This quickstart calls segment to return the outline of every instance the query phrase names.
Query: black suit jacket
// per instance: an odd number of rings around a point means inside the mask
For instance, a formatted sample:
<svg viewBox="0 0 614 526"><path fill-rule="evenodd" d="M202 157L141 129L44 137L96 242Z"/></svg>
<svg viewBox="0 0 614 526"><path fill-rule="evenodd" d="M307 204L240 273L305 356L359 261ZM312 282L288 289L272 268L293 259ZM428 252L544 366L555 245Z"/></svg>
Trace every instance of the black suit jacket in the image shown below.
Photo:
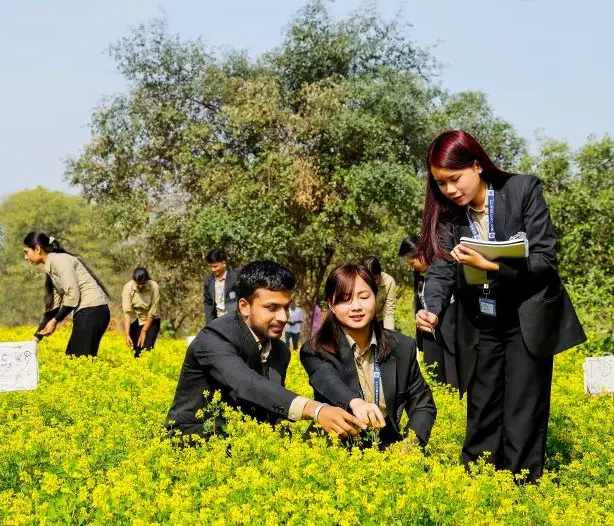
<svg viewBox="0 0 614 526"><path fill-rule="evenodd" d="M192 433L203 434L203 420L196 417L196 412L202 408L206 416L208 401L202 394L206 389L211 397L216 390L221 392L223 402L262 422L276 423L280 418L287 418L291 402L298 395L284 388L286 373L290 360L290 352L282 341L273 339L268 361L268 371L264 374L258 347L254 337L238 312L214 320L202 330L188 348L181 371L173 403L168 414L166 425L169 430L178 429L186 434ZM218 425L222 425L224 420L218 419Z"/></svg>
<svg viewBox="0 0 614 526"><path fill-rule="evenodd" d="M436 416L436 408L430 388L423 378L417 361L415 340L395 331L384 330L383 334L391 350L389 354L380 364L383 391L388 413L387 424L379 434L384 445L400 440L402 436L399 424L404 409L409 417L409 425L416 435L421 445L425 445L428 441ZM318 401L325 402L349 410L349 402L355 398L361 398L360 385L354 355L344 332L338 332L337 341L340 351L338 356L323 350L317 352L313 350L310 342L303 344L300 353L300 359L309 376L310 383L314 390L314 398Z"/></svg>
<svg viewBox="0 0 614 526"><path fill-rule="evenodd" d="M204 292L203 296L205 319L206 325L212 321L217 318L217 314L215 302L215 278L211 273L205 277L204 284ZM225 283L225 300L226 314L230 313L236 310L237 302L236 293L235 289L237 280L237 272L232 269L228 268Z"/></svg>
<svg viewBox="0 0 614 526"><path fill-rule="evenodd" d="M496 240L506 240L519 232L525 232L529 243L529 256L525 259L501 259L499 272L489 274L499 288L498 305L512 297L517 312L524 342L529 352L536 357L551 356L586 341L584 332L557 271L556 240L548 208L543 196L541 184L536 176L514 175L502 184L495 186L495 228ZM429 311L439 314L448 303L453 292L456 299L447 309L452 322L440 327L447 347L456 351L461 395L466 390L475 368L475 347L480 334L471 321L475 307L467 303L475 300L476 288L466 284L461 266L450 260L436 258L426 272L425 295ZM448 253L462 238L472 236L465 210L460 208L444 230L443 245Z"/></svg>

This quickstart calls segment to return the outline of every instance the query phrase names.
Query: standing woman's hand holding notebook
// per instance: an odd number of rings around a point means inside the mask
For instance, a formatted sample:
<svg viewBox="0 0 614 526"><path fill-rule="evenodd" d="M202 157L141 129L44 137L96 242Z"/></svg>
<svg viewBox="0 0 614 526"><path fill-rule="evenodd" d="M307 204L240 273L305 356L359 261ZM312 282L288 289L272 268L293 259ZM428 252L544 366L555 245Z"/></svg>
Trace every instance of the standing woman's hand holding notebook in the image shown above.
<svg viewBox="0 0 614 526"><path fill-rule="evenodd" d="M460 244L466 247L474 250L490 261L502 258L524 258L528 257L529 251L529 244L526 238L511 239L507 241L490 241L465 237L461 237ZM467 265L463 265L464 276L468 284L473 285L488 283L487 272Z"/></svg>

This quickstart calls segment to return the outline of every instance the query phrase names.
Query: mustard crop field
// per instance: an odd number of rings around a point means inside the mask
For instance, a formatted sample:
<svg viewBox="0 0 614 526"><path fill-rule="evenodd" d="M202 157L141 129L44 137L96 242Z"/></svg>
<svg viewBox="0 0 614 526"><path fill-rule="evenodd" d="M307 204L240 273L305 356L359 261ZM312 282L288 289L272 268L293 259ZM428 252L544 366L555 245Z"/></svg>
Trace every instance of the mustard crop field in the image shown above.
<svg viewBox="0 0 614 526"><path fill-rule="evenodd" d="M229 439L215 437L197 448L178 448L165 437L163 422L173 396L186 345L183 340L160 339L154 351L135 361L118 333L105 334L98 359L69 359L63 354L70 329L63 328L39 346L40 381L37 391L0 394L0 520L7 525L56 524L144 525L161 524L428 525L453 524L486 525L614 525L614 402L610 396L589 397L583 392L582 363L585 356L602 350L600 340L593 336L585 346L556 356L548 443L547 472L537 485L516 484L508 472L496 472L487 464L477 465L472 473L466 473L459 459L464 432L464 404L456 392L440 386L432 387L439 413L426 453L413 447L410 439L384 451L347 449L321 436L305 442L302 436L309 423L283 424L290 434L231 415ZM312 394L296 353L288 375L288 387L303 395ZM0 341L22 341L31 339L32 328L0 329Z"/></svg>

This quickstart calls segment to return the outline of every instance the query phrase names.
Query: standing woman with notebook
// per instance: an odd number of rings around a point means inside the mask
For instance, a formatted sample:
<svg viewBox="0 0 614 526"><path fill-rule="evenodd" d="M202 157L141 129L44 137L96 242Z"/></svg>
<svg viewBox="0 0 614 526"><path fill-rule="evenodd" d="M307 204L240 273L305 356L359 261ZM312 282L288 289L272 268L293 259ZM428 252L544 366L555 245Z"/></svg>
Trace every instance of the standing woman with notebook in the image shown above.
<svg viewBox="0 0 614 526"><path fill-rule="evenodd" d="M529 481L539 478L543 471L554 355L585 341L585 335L557 272L556 238L539 179L533 176L512 174L497 167L474 138L464 131L446 131L435 139L427 153L428 178L420 250L430 267L426 275L424 291L425 307L416 314L416 324L420 330L431 332L439 325L439 316L454 293L454 321L440 329L448 348L455 348L461 395L467 392L467 422L463 453L465 464L490 451L489 460L499 469L508 469L515 473L527 468ZM526 236L529 246L528 257L489 261L475 251L459 244L461 237L502 241L514 236ZM487 272L488 283L481 285L467 285L462 270L463 264Z"/></svg>
<svg viewBox="0 0 614 526"><path fill-rule="evenodd" d="M34 337L39 342L43 337L52 335L58 324L72 313L73 317L73 327L66 351L67 356L97 356L100 342L110 321L110 313L108 305L109 296L105 287L92 270L78 257L64 250L56 239L40 232L31 232L24 238L24 247L25 259L33 264L42 265L46 274L45 289L45 311L40 325Z"/></svg>

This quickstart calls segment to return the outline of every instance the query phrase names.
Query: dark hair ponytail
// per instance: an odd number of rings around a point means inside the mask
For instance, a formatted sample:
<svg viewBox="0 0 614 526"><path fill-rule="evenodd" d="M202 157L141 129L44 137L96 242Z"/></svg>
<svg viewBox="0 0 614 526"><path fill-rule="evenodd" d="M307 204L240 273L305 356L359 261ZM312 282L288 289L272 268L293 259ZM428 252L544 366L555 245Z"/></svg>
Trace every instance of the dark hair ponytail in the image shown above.
<svg viewBox="0 0 614 526"><path fill-rule="evenodd" d="M77 255L69 252L65 250L57 239L50 237L46 234L41 232L34 231L27 234L23 241L24 245L34 250L38 244L45 253L65 253L77 258L100 287L110 300L111 297L106 287L91 268ZM54 287L51 278L47 276L45 282L45 308L47 311L53 309Z"/></svg>
<svg viewBox="0 0 614 526"><path fill-rule="evenodd" d="M46 253L65 253L65 250L61 246L58 240L52 237L47 236L45 233L33 231L27 234L23 241L25 245L34 250L38 244Z"/></svg>
<svg viewBox="0 0 614 526"><path fill-rule="evenodd" d="M151 279L147 269L144 267L136 267L133 272L132 279L137 283L143 283L149 281Z"/></svg>
<svg viewBox="0 0 614 526"><path fill-rule="evenodd" d="M372 255L363 257L362 264L367 267L368 270L376 277L381 276L382 272L381 264L377 258Z"/></svg>
<svg viewBox="0 0 614 526"><path fill-rule="evenodd" d="M410 235L402 240L398 252L400 257L406 257L410 259L414 259L418 257L420 253L419 248L419 237L416 235Z"/></svg>

